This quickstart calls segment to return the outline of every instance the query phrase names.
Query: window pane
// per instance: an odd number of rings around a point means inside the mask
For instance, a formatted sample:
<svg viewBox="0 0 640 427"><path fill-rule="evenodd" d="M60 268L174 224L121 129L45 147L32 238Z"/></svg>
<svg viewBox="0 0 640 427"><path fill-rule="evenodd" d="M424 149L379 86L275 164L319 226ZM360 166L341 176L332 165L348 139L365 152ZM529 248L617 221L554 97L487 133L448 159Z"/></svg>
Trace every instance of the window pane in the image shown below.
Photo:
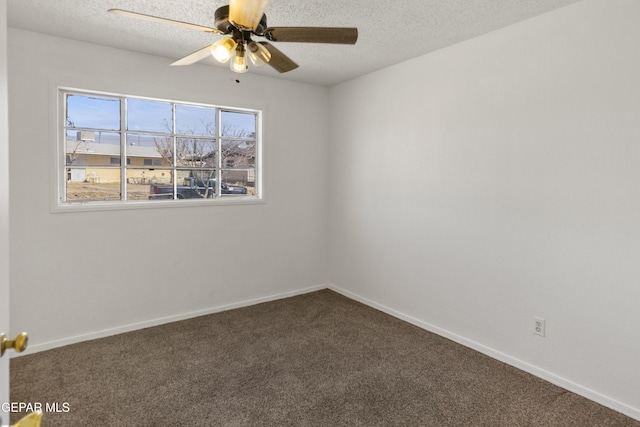
<svg viewBox="0 0 640 427"><path fill-rule="evenodd" d="M250 185L247 184L247 178L250 172L246 171L224 170L221 171L222 181L222 186L221 191L222 195L250 195L254 194L253 189Z"/></svg>
<svg viewBox="0 0 640 427"><path fill-rule="evenodd" d="M128 130L133 130L155 132L163 132L172 133L172 107L170 103L159 102L135 99L127 99L127 108Z"/></svg>
<svg viewBox="0 0 640 427"><path fill-rule="evenodd" d="M172 165L173 157L173 138L168 136L162 136L128 133L126 136L126 145L127 155L131 160L131 166L159 166L168 167ZM145 163L145 159L149 160Z"/></svg>
<svg viewBox="0 0 640 427"><path fill-rule="evenodd" d="M221 121L222 135L227 137L248 138L255 138L256 132L256 115L253 113L246 113L223 111L221 114Z"/></svg>
<svg viewBox="0 0 640 427"><path fill-rule="evenodd" d="M150 196L152 193L152 185L171 187L169 190L172 190L171 178L171 170L145 169L130 168L126 170L127 184L127 200L153 200L158 198L155 196ZM169 192L170 198L172 198L172 191L167 191Z"/></svg>
<svg viewBox="0 0 640 427"><path fill-rule="evenodd" d="M176 133L183 135L210 136L215 135L215 116L216 110L213 108L194 106L184 105L176 105Z"/></svg>
<svg viewBox="0 0 640 427"><path fill-rule="evenodd" d="M133 178L127 178L135 183L136 183L139 194L132 196L135 197L141 197L142 200L146 199L151 200L161 200L174 199L173 192L173 171L169 170L164 171L160 170L149 170L145 172L147 178L141 179L133 177L134 173L133 171L128 171L128 177L130 172ZM141 194L146 191L145 195Z"/></svg>
<svg viewBox="0 0 640 427"><path fill-rule="evenodd" d="M223 140L221 145L222 167L225 168L255 168L255 143L251 141Z"/></svg>
<svg viewBox="0 0 640 427"><path fill-rule="evenodd" d="M177 170L178 184L178 199L185 199L214 198L216 189L216 171L213 169L193 169L189 170Z"/></svg>
<svg viewBox="0 0 640 427"><path fill-rule="evenodd" d="M66 169L66 191L65 198L69 201L109 201L120 200L120 168L86 168L70 167Z"/></svg>
<svg viewBox="0 0 640 427"><path fill-rule="evenodd" d="M104 166L112 164L110 159L114 157L120 158L120 134L113 132L67 130L66 135L66 166L83 166L87 165L96 166Z"/></svg>
<svg viewBox="0 0 640 427"><path fill-rule="evenodd" d="M75 128L105 129L110 130L120 130L120 100L116 99L77 95L67 95L67 114L65 126Z"/></svg>
<svg viewBox="0 0 640 427"><path fill-rule="evenodd" d="M126 145L129 147L145 147L149 148L162 147L166 147L172 145L172 139L170 136L160 135L153 135L133 133L126 133Z"/></svg>
<svg viewBox="0 0 640 427"><path fill-rule="evenodd" d="M217 166L216 147L216 141L213 139L199 138L176 138L177 162L177 166L181 167L196 168L214 168Z"/></svg>

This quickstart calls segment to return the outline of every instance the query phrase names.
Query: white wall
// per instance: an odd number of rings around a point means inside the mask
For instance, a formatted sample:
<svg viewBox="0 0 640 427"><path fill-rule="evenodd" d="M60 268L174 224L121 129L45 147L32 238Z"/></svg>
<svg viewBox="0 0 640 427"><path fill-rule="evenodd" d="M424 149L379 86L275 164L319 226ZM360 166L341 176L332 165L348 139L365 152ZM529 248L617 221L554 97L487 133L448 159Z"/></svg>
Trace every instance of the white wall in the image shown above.
<svg viewBox="0 0 640 427"><path fill-rule="evenodd" d="M636 0L587 0L490 34L333 87L330 100L332 128L330 158L330 281L338 290L518 366L640 419L640 341L638 333L640 322L640 98L640 3ZM547 319L546 338L532 334L534 315Z"/></svg>
<svg viewBox="0 0 640 427"><path fill-rule="evenodd" d="M328 88L247 74L239 77L222 68L209 66L169 67L171 60L71 41L9 28L9 88L11 191L11 319L14 329L29 331L32 351L164 321L282 296L326 285L327 221L327 189L326 185L328 101ZM51 213L50 207L53 152L56 140L51 125L56 84L87 89L232 106L265 109L264 178L266 204L70 213Z"/></svg>

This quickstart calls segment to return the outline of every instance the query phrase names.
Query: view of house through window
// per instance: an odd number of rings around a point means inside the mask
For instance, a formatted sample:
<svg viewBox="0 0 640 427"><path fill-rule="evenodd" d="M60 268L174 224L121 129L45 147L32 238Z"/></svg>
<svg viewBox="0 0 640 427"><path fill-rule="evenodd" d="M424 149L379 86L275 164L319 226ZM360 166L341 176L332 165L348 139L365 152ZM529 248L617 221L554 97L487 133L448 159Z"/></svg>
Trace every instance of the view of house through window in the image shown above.
<svg viewBox="0 0 640 427"><path fill-rule="evenodd" d="M202 201L232 197L257 198L258 130L259 111L235 110L216 106L61 90L64 104L64 162L60 200L64 204L95 202L147 201L152 203L159 200L193 199Z"/></svg>

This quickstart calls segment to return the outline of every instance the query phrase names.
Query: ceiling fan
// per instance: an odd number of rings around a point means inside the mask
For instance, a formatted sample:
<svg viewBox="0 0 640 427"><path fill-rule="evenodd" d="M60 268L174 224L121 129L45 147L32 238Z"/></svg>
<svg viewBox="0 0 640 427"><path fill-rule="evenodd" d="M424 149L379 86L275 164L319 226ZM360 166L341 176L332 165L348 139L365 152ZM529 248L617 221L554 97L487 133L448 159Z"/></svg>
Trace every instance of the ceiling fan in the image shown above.
<svg viewBox="0 0 640 427"><path fill-rule="evenodd" d="M211 55L222 64L230 61L231 70L238 73L245 73L248 69L247 55L254 66L268 64L280 73L288 72L298 67L296 63L275 47L271 42L331 43L332 44L355 44L358 36L357 28L335 27L267 27L267 18L264 12L268 0L230 0L229 5L218 8L214 14L215 28L118 9L109 9L108 12L192 29L209 33L220 34L228 36L202 48L172 63L172 66L190 65ZM267 41L253 41L251 36L264 37Z"/></svg>

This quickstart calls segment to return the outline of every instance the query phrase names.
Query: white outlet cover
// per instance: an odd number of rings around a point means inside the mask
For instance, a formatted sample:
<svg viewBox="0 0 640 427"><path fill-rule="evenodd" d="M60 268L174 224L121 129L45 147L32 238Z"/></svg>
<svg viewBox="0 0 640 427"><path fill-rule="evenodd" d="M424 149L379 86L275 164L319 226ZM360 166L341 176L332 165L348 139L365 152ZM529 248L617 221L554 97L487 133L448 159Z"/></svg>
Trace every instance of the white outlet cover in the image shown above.
<svg viewBox="0 0 640 427"><path fill-rule="evenodd" d="M534 335L535 334L544 337L546 332L546 328L545 321L544 319L538 317L534 317L533 328Z"/></svg>

